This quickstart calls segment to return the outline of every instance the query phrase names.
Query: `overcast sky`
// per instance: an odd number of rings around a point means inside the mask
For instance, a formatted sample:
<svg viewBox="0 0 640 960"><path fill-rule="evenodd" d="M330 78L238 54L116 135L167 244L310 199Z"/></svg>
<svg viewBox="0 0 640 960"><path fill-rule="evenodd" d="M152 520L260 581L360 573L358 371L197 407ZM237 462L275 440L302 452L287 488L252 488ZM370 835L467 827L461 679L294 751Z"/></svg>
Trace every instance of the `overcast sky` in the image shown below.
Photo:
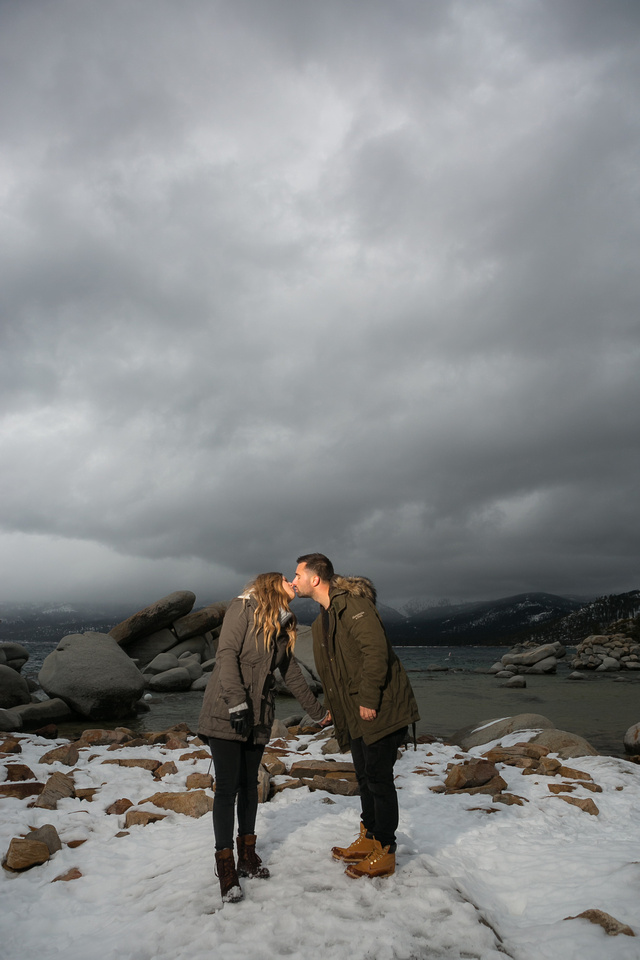
<svg viewBox="0 0 640 960"><path fill-rule="evenodd" d="M323 550L341 572L370 575L387 604L418 596L492 599L526 591L597 594L640 588L640 246L640 3L631 0L0 0L0 600L130 598L144 604L176 589L193 589L202 603L231 595L256 572L278 568L292 575L298 553Z"/></svg>

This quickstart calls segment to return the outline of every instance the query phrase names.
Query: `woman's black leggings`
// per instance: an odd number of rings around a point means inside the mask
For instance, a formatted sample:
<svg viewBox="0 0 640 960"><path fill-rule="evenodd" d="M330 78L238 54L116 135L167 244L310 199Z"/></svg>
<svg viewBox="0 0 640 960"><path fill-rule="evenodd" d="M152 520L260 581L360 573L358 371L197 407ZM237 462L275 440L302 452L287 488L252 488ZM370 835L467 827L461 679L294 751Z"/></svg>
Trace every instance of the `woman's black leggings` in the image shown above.
<svg viewBox="0 0 640 960"><path fill-rule="evenodd" d="M254 834L258 802L258 772L265 746L254 744L252 736L246 741L234 741L207 737L214 764L216 785L213 809L213 822L216 850L233 848L234 818L234 807L237 796L238 826L238 835Z"/></svg>

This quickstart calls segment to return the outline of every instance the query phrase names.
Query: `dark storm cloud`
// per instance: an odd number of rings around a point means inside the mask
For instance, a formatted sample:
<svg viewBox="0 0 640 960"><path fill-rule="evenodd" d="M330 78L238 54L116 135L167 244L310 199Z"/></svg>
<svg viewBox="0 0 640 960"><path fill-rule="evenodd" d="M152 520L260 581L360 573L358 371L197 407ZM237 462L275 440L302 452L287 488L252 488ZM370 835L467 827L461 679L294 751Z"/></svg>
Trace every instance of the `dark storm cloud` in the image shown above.
<svg viewBox="0 0 640 960"><path fill-rule="evenodd" d="M638 377L638 16L636 4L544 3L234 3L78 3L1 5L0 301L1 525L5 554L2 594L164 592L182 586L224 594L261 568L291 570L297 553L324 549L342 571L370 574L387 601L420 595L486 597L534 589L587 593L637 587Z"/></svg>

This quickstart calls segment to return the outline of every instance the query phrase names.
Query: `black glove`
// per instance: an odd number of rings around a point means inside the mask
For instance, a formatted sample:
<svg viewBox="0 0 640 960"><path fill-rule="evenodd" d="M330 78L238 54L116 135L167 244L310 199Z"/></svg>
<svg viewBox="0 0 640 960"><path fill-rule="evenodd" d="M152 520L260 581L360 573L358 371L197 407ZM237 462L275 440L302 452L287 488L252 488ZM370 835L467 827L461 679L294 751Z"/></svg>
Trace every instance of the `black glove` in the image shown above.
<svg viewBox="0 0 640 960"><path fill-rule="evenodd" d="M248 706L244 705L241 709L230 710L230 723L234 733L242 737L247 737L250 729L250 711Z"/></svg>

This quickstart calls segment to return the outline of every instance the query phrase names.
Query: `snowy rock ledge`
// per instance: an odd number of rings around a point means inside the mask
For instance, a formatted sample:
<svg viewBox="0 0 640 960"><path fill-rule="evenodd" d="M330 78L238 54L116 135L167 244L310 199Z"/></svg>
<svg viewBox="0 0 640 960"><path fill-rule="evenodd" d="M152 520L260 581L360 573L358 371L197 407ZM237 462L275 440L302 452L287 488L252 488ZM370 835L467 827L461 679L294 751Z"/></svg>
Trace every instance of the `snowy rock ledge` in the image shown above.
<svg viewBox="0 0 640 960"><path fill-rule="evenodd" d="M304 726L292 728L268 745L263 791L257 826L260 855L271 871L270 881L243 881L245 900L222 906L213 870L213 837L209 813L212 797L209 753L184 725L136 739L125 729L85 731L80 741L48 740L34 734L0 738L0 853L8 861L0 876L5 927L2 946L7 957L51 956L51 947L66 960L98 960L118 956L139 960L211 960L211 956L246 960L283 955L299 960L328 955L334 960L393 960L403 958L554 960L636 960L638 956L637 885L640 842L640 768L627 760L583 755L570 764L532 740L542 731L535 723L466 750L436 742L404 750L395 768L401 813L396 873L388 879L352 881L329 853L332 844L349 842L358 832L359 798L326 789L319 782L353 784L349 755L328 760L326 735ZM498 776L490 792L476 791L471 782ZM480 726L496 735L495 721Z"/></svg>

